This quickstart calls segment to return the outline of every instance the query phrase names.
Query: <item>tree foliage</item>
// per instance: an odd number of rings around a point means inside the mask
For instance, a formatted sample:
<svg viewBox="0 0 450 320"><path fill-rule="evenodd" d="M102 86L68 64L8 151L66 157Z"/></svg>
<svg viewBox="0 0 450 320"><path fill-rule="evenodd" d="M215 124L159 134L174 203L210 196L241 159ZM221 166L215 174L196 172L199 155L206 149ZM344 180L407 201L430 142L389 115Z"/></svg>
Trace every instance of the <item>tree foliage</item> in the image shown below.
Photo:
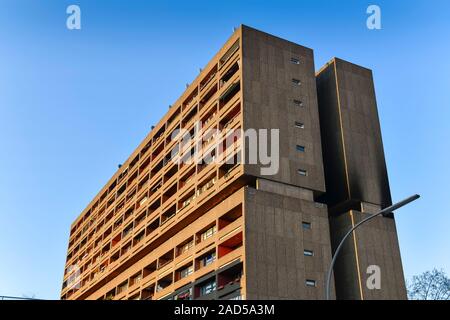
<svg viewBox="0 0 450 320"><path fill-rule="evenodd" d="M411 282L407 284L408 295L409 300L450 300L450 278L447 277L443 270L434 269L431 271L427 271L419 275L413 277Z"/></svg>

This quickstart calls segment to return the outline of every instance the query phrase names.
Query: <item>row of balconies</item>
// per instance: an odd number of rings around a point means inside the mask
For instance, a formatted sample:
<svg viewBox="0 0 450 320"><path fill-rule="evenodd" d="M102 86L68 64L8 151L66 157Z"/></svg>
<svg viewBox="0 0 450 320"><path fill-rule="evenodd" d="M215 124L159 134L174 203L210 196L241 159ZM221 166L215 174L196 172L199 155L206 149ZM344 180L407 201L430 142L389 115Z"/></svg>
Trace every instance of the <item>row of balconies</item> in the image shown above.
<svg viewBox="0 0 450 320"><path fill-rule="evenodd" d="M150 160L144 162L140 169L141 169L139 176L143 176L137 185L137 187L133 187L136 183L138 175L136 171L130 175L130 179L129 182L131 191L125 195L125 184L118 190L121 190L118 200L118 204L115 208L115 213L122 209L125 205L131 201L137 191L138 192L142 190L148 184L151 175L153 177L161 172L158 172L166 166L169 161L166 163L162 160L152 167L151 173L149 168ZM233 100L234 108L230 111L228 107L225 111L228 112L220 117L219 122L219 127L228 129L234 126L236 126L239 121L238 116L240 113L240 105L234 105L238 99ZM164 177L165 182L174 176L177 171L177 166L174 164L166 173L163 177ZM97 229L100 229L102 225L108 221L107 219L111 216L112 212L110 212L104 221L100 221L97 225ZM197 141L193 140L189 146L183 146L183 150L194 145ZM156 185L154 190L156 193L161 185ZM74 240L73 239L69 244L72 248L74 244ZM183 161L179 166L180 170L184 165ZM184 154L188 154L193 150L191 149ZM72 253L72 251L68 256L69 260ZM210 145L205 145L202 147L206 148ZM79 252L83 248L78 248ZM91 222L91 227L93 226L93 222ZM88 236L92 237L92 233ZM104 210L100 212L106 211Z"/></svg>
<svg viewBox="0 0 450 320"><path fill-rule="evenodd" d="M162 233L173 225L176 221L172 219L175 215L179 216L179 219L186 215L207 199L216 191L223 188L232 181L232 177L236 176L238 172L231 174L231 172L238 168L238 165L233 165L225 164L219 168L219 173L218 188L212 188L216 184L209 180L205 180L203 186L203 190L195 200L194 206L186 206L175 212L175 214L169 214L170 210L162 213L159 209L155 212L151 210L146 210L146 218L143 217L143 211L135 215L131 215L122 223L128 225L123 231L119 228L117 232L109 232L104 236L103 243L108 243L102 246L102 250L100 250L100 244L97 242L95 248L84 258L90 262L83 264L83 260L78 263L83 265L82 270L82 275L87 271L100 265L100 270L112 262L118 261L123 262L125 257L129 256L130 249L134 249L140 242L141 232L144 225L146 225L145 234L145 238L154 239L157 235ZM119 242L125 243L124 247L110 256L109 254ZM130 228L134 223L134 238L128 242L125 241L131 238L131 232ZM196 185L193 180L191 186ZM126 234L118 239L121 234ZM70 275L66 273L66 278ZM149 239L144 242L148 243ZM116 256L119 251L119 256ZM168 221L171 221L169 225Z"/></svg>
<svg viewBox="0 0 450 320"><path fill-rule="evenodd" d="M185 261L188 254L192 254L192 250L194 250L203 256L204 254L203 250L208 249L212 243L218 239L212 236L216 235L216 230L219 230L218 236L220 240L227 238L230 234L239 230L242 223L242 207L238 206L224 214L215 222L195 233L193 237L187 239L171 250L170 250L142 270L143 279L157 270L159 274L165 273L169 265L174 266L172 262L176 263L175 266L179 264L179 261ZM91 266L91 270L96 269L87 277L82 275L78 277L83 279L81 286L81 290L88 285L94 283L91 281L97 281L101 279L102 275L109 273L118 265L113 254L108 263L108 259L96 266ZM223 248L219 247L219 257L223 256ZM142 237L139 241L148 243L148 240ZM125 254L132 249L125 246L126 249ZM230 245L226 240L222 246ZM119 262L121 263L124 261L122 256ZM196 265L196 269L204 266ZM200 258L196 258L198 263ZM132 281L130 277L130 286Z"/></svg>
<svg viewBox="0 0 450 320"><path fill-rule="evenodd" d="M231 173L239 165L225 164L220 166L218 172L211 165L209 170L204 169L206 174L199 177L200 181L184 177L179 181L185 181L179 192L174 194L172 198L168 198L168 203L178 203L178 208L174 205L170 207L166 206L160 207L161 197L146 199L145 203L140 202L142 207L147 202L151 204L144 210L134 210L132 206L126 210L122 217L104 226L106 229L101 237L96 240L92 249L92 245L76 264L82 264L92 256L94 257L81 271L88 269L91 264L94 264L111 249L120 242L124 242L129 234L134 230L138 230L148 215L152 217L151 225L153 229L162 226L177 214L183 211L196 200L197 204L217 190L213 188L220 179L222 180L221 185L232 176ZM103 249L97 254L90 255L91 252L96 252L102 245ZM185 175L192 174L192 170ZM235 152L239 149L236 145ZM123 229L122 225L127 225ZM165 209L165 211L159 209Z"/></svg>
<svg viewBox="0 0 450 320"><path fill-rule="evenodd" d="M153 269L148 270L145 268L117 286L106 294L105 298L123 299L128 296L132 299L136 299L136 292L140 292L139 299L159 299L186 285L196 279L200 278L226 264L239 258L242 254L242 237L241 228L237 225L243 222L239 220L231 226L236 231L224 241L216 247L211 248L211 245L218 241L211 236L211 240L206 244L204 249L197 250L198 244L192 247L174 259L166 255L167 260L163 260L163 264L152 263ZM232 279L229 277L222 277L218 284L217 289L220 290L230 285L240 282L240 272ZM193 255L194 250L199 253ZM185 255L190 255L187 259ZM197 292L196 297L200 296ZM161 258L157 260L159 262Z"/></svg>
<svg viewBox="0 0 450 320"><path fill-rule="evenodd" d="M221 88L227 77L229 77L230 73L237 73L235 66L231 67L229 66L218 72L218 68L216 63L208 72L197 88L182 104L182 108L178 108L175 112L169 119L166 124L159 129L153 136L151 140L147 144L143 146L140 152L118 176L116 180L106 189L100 197L99 201L95 202L92 207L88 210L83 218L71 230L71 235L72 237L82 224L83 226L82 231L83 233L87 231L90 225L90 215L94 213L106 198L125 177L151 148L152 144L158 144L162 139L164 132L173 131L171 127L182 112L185 113L185 110L190 108L195 102L195 97L200 96L201 107L204 107L217 91L217 86L212 86L217 74L221 77L219 81ZM239 42L238 40L225 55L220 59L219 68L222 69L228 60L234 57L238 56Z"/></svg>

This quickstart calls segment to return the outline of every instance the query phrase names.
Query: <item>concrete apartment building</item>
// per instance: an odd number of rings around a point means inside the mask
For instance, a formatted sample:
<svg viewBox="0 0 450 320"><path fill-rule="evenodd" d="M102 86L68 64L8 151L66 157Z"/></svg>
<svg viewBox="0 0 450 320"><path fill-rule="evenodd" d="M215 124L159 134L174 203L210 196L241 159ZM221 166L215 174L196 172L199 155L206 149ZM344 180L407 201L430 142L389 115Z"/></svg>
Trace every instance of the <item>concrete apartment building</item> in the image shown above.
<svg viewBox="0 0 450 320"><path fill-rule="evenodd" d="M344 231L364 216L390 204L391 200L371 71L338 59L333 59L316 74L312 50L242 25L236 31L113 176L71 226L68 252L61 295L61 299L323 299L326 273L333 251ZM389 216L376 219L356 232L344 249L335 269L333 295L339 299L405 299L406 293L394 218ZM215 129L221 132L240 132L249 129L279 129L279 171L270 175L262 174L263 163L248 164L243 160L252 146L243 135L221 136L207 129ZM366 287L367 269L371 265L380 266L382 286L378 291ZM185 132L199 139L185 142L182 136ZM196 151L196 161L188 161L192 155Z"/></svg>

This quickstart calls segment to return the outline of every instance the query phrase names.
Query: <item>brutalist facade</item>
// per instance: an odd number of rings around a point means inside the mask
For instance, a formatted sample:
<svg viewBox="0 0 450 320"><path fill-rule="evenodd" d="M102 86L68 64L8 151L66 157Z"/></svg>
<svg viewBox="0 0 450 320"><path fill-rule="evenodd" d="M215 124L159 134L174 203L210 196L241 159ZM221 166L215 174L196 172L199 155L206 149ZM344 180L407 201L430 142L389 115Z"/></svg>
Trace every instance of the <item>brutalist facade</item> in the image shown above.
<svg viewBox="0 0 450 320"><path fill-rule="evenodd" d="M333 249L337 246L343 235L352 226L366 216L392 204L383 148L372 74L370 70L339 59L333 59L317 73L317 84L326 186L326 194L321 197L328 205L330 228ZM406 299L406 292L394 218L392 215L385 217L380 217L357 230L346 244L335 268L336 296L343 299ZM369 266L378 266L381 273L381 289L368 290L367 279L371 272Z"/></svg>
<svg viewBox="0 0 450 320"><path fill-rule="evenodd" d="M389 205L391 201L371 71L335 58L316 74L313 50L242 25L211 60L139 146L123 164L72 225L61 298L69 299L323 299L325 275L334 249L342 233L367 214ZM406 296L394 217L379 218L356 232L344 249L335 269L332 295L340 299L402 299ZM245 132L249 130L279 129L279 169L273 174L263 174L267 164L243 162L253 146ZM381 289L370 290L366 285L368 266L379 265L381 272ZM234 136L231 145L225 144L227 137L212 133L227 130L244 133ZM175 156L187 160L195 149L199 152L198 162L173 161ZM183 142L177 130L194 134L194 142ZM208 156L216 160L236 160L206 162ZM202 130L196 131L195 123L201 123Z"/></svg>

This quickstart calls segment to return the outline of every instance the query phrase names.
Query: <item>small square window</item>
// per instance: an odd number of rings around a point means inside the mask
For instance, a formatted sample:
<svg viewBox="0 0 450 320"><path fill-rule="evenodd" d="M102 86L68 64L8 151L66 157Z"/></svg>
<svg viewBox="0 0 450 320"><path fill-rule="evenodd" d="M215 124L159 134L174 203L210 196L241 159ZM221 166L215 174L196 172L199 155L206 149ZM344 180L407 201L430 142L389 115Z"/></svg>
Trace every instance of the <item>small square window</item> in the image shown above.
<svg viewBox="0 0 450 320"><path fill-rule="evenodd" d="M306 250L305 248L304 252L304 256L308 256L310 257L314 255L314 252L311 250Z"/></svg>
<svg viewBox="0 0 450 320"><path fill-rule="evenodd" d="M299 65L297 64L300 64L300 60L298 58L292 57L291 58L291 63Z"/></svg>
<svg viewBox="0 0 450 320"><path fill-rule="evenodd" d="M307 222L303 221L302 224L303 229L306 230L310 230L311 228L312 227L310 222Z"/></svg>
<svg viewBox="0 0 450 320"><path fill-rule="evenodd" d="M298 169L297 171L299 175L303 176L307 176L307 171L302 169Z"/></svg>
<svg viewBox="0 0 450 320"><path fill-rule="evenodd" d="M304 129L304 123L298 122L296 120L295 125L296 128Z"/></svg>
<svg viewBox="0 0 450 320"><path fill-rule="evenodd" d="M293 78L292 81L293 84L300 86L301 84L301 80Z"/></svg>
<svg viewBox="0 0 450 320"><path fill-rule="evenodd" d="M303 107L303 102L300 100L294 99L293 102L296 106L301 107Z"/></svg>
<svg viewBox="0 0 450 320"><path fill-rule="evenodd" d="M306 286L311 287L316 287L316 282L315 280L307 279L305 282Z"/></svg>
<svg viewBox="0 0 450 320"><path fill-rule="evenodd" d="M297 145L296 147L297 151L301 152L305 152L305 147L301 145Z"/></svg>

